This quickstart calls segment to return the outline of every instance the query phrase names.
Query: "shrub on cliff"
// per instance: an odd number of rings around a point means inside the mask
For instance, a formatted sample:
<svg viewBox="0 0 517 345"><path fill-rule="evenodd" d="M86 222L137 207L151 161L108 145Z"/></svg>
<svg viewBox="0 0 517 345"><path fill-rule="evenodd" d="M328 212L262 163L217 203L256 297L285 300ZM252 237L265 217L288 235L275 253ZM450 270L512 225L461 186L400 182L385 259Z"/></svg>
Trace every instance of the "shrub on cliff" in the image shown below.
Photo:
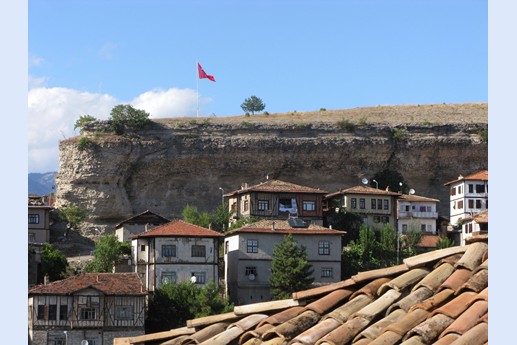
<svg viewBox="0 0 517 345"><path fill-rule="evenodd" d="M243 103L242 102L241 107L246 113L250 113L253 115L255 111L256 113L265 109L265 105L262 100L259 97L253 96L250 97L245 99Z"/></svg>
<svg viewBox="0 0 517 345"><path fill-rule="evenodd" d="M134 130L142 128L150 122L149 118L150 114L143 110L134 108L130 105L117 105L112 109L109 120L111 121L112 129L118 134L123 134L125 129L130 129Z"/></svg>
<svg viewBox="0 0 517 345"><path fill-rule="evenodd" d="M81 115L79 119L77 120L76 121L74 125L74 130L78 128L81 134L83 133L85 125L92 122L97 120L96 118L90 115Z"/></svg>

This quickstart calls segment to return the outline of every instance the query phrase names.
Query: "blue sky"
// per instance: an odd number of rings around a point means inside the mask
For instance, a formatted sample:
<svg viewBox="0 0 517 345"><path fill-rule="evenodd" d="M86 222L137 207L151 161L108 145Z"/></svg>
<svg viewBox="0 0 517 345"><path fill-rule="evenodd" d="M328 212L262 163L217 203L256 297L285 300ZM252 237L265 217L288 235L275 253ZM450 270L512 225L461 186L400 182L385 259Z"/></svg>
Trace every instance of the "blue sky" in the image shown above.
<svg viewBox="0 0 517 345"><path fill-rule="evenodd" d="M72 126L78 117L85 114L106 119L113 105L129 103L150 113L152 118L196 116L199 93L199 116L230 116L243 114L240 104L252 94L262 98L268 112L309 111L322 108L339 109L376 105L488 102L488 4L486 0L450 1L298 1L158 1L154 0L68 1L28 0L29 119L45 117L46 123L29 121L29 172L57 171L58 167L58 141L76 135ZM214 76L217 82L197 78L196 61L200 62L206 72Z"/></svg>

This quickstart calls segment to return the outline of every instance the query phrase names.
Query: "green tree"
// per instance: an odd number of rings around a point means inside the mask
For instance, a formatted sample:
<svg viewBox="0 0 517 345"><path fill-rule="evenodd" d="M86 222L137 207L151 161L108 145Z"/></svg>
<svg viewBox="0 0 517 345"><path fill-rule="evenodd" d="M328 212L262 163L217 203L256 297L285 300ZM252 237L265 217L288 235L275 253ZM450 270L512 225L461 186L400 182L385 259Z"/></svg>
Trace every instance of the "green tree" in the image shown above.
<svg viewBox="0 0 517 345"><path fill-rule="evenodd" d="M436 243L436 247L437 249L441 249L455 246L455 241L446 236L441 236L437 242Z"/></svg>
<svg viewBox="0 0 517 345"><path fill-rule="evenodd" d="M95 245L94 259L85 265L85 272L112 272L116 262L125 255L130 255L131 251L131 245L127 242L119 242L115 234L105 234L100 236Z"/></svg>
<svg viewBox="0 0 517 345"><path fill-rule="evenodd" d="M150 122L149 118L150 114L143 110L133 108L130 104L123 105L121 104L114 107L111 111L109 120L111 121L112 129L118 134L122 134L126 128L129 129L140 129L146 125Z"/></svg>
<svg viewBox="0 0 517 345"><path fill-rule="evenodd" d="M406 257L412 256L416 254L416 246L421 240L422 236L422 232L420 230L413 228L411 228L405 232L401 237L402 244L403 248L402 254L405 258Z"/></svg>
<svg viewBox="0 0 517 345"><path fill-rule="evenodd" d="M216 209L214 213L212 215L212 219L214 224L215 230L222 232L224 232L228 230L228 226L231 214L228 207L228 203L221 203Z"/></svg>
<svg viewBox="0 0 517 345"><path fill-rule="evenodd" d="M209 228L212 221L212 216L207 212L199 212L196 206L186 205L182 212L182 219L186 222L197 225L202 227Z"/></svg>
<svg viewBox="0 0 517 345"><path fill-rule="evenodd" d="M256 112L258 112L264 110L266 105L263 103L262 99L259 98L253 95L250 97L245 99L243 103L241 105L242 110L246 113L251 113L252 115Z"/></svg>
<svg viewBox="0 0 517 345"><path fill-rule="evenodd" d="M146 320L146 333L159 332L182 326L190 319L198 317L219 314L233 310L233 306L227 299L222 297L222 289L211 280L203 287L193 284L189 281L184 281L178 283L170 282L160 285L151 297L149 303L148 316Z"/></svg>
<svg viewBox="0 0 517 345"><path fill-rule="evenodd" d="M58 218L62 221L66 222L66 228L64 236L67 237L70 230L76 231L79 225L86 219L86 209L76 204L71 203L59 209L58 210Z"/></svg>
<svg viewBox="0 0 517 345"><path fill-rule="evenodd" d="M53 247L51 243L46 243L43 248L41 252L41 256L42 272L43 275L48 275L50 281L54 281L59 280L65 278L66 271L68 266L68 261L64 254L59 250Z"/></svg>
<svg viewBox="0 0 517 345"><path fill-rule="evenodd" d="M272 257L272 265L270 281L272 294L272 298L276 300L290 298L293 292L308 289L314 280L311 276L313 272L312 267L308 260L305 247L297 244L290 233L279 243L274 245L274 249Z"/></svg>
<svg viewBox="0 0 517 345"><path fill-rule="evenodd" d="M90 115L81 115L78 120L77 119L74 125L74 130L78 128L79 129L81 134L84 132L84 126L89 123L94 121L97 120L96 118Z"/></svg>

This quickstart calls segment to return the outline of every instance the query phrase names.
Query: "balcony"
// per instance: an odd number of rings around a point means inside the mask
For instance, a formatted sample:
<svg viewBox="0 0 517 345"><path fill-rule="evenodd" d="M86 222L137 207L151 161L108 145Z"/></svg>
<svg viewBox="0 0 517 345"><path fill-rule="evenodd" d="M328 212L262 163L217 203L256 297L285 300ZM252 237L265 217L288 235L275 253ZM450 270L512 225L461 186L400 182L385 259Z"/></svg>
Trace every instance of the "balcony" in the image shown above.
<svg viewBox="0 0 517 345"><path fill-rule="evenodd" d="M436 212L424 212L404 211L399 211L399 219L412 218L420 218L437 219L438 217L438 213Z"/></svg>

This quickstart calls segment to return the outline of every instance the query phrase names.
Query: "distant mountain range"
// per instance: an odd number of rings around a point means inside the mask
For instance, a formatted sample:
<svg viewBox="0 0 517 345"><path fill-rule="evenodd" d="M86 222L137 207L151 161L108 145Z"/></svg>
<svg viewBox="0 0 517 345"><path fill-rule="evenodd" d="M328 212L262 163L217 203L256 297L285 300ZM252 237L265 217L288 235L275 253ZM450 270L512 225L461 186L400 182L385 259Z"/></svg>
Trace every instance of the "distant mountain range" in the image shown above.
<svg viewBox="0 0 517 345"><path fill-rule="evenodd" d="M46 173L28 173L28 193L34 195L44 196L49 194L53 192L53 188L52 188L55 184L55 177L58 172L50 172Z"/></svg>

